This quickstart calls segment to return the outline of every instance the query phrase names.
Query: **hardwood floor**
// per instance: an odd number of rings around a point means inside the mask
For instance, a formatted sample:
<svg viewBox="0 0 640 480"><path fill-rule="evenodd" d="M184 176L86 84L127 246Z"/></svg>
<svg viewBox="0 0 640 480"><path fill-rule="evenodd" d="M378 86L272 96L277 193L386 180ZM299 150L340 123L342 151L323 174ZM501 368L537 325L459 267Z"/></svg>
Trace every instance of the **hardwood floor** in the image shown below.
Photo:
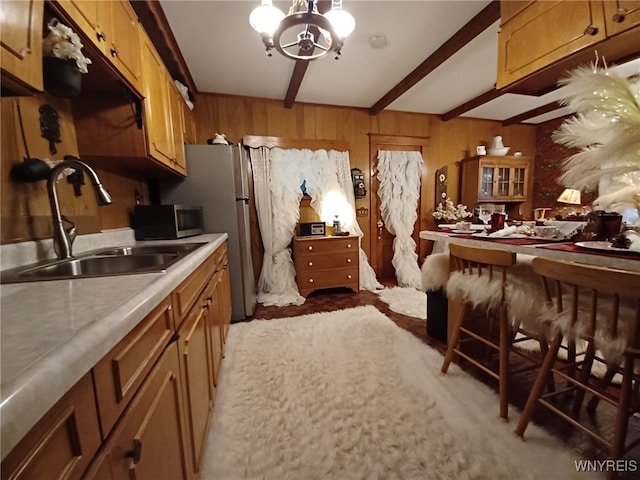
<svg viewBox="0 0 640 480"><path fill-rule="evenodd" d="M436 349L444 355L446 344L427 335L424 320L396 313L390 310L387 304L379 300L377 295L368 291L353 292L347 289L329 289L310 294L304 304L300 306L275 307L258 304L254 315L251 319L266 320L342 309L365 305L373 305L399 326L411 333L428 345ZM570 448L574 448L583 458L603 460L607 458L606 450L601 443L594 440L587 434L563 421L543 407L539 405L534 416L534 421L563 441ZM510 386L510 402L520 409L523 408L535 376L535 371L513 377ZM592 420L604 435L612 434L616 414L609 405L602 402ZM627 480L640 478L640 445L637 445L623 457L631 467L635 466L638 470L621 474L617 478ZM497 381L477 369L469 367L467 371L484 382L491 388L497 391ZM640 438L640 418L635 417L630 420L628 439ZM517 413L509 419L514 428L518 418ZM393 286L391 283L384 286Z"/></svg>

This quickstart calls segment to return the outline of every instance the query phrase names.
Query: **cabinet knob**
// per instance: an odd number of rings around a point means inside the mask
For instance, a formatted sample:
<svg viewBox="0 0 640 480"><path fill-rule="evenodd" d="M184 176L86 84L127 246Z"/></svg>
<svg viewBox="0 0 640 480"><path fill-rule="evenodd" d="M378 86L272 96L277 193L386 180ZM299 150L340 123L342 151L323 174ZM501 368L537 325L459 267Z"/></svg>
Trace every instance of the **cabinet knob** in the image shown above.
<svg viewBox="0 0 640 480"><path fill-rule="evenodd" d="M106 41L107 36L106 35L105 33L101 31L96 33L96 36L99 41Z"/></svg>
<svg viewBox="0 0 640 480"><path fill-rule="evenodd" d="M626 11L621 9L620 9L612 16L612 20L616 23L622 23L626 18Z"/></svg>
<svg viewBox="0 0 640 480"><path fill-rule="evenodd" d="M133 439L133 449L128 451L124 453L124 456L132 459L132 463L135 465L140 461L142 449L142 445L141 440L137 439Z"/></svg>
<svg viewBox="0 0 640 480"><path fill-rule="evenodd" d="M351 263L352 261L352 259L351 258L347 258L347 263Z"/></svg>
<svg viewBox="0 0 640 480"><path fill-rule="evenodd" d="M590 25L584 30L584 34L593 36L597 35L597 34L599 30L598 28L592 25Z"/></svg>
<svg viewBox="0 0 640 480"><path fill-rule="evenodd" d="M312 246L308 246L308 250L310 251L314 249L313 248Z"/></svg>
<svg viewBox="0 0 640 480"><path fill-rule="evenodd" d="M313 266L313 262L308 262L308 266L311 266L309 267Z"/></svg>
<svg viewBox="0 0 640 480"><path fill-rule="evenodd" d="M309 283L314 283L314 279L312 278L310 278L309 281Z"/></svg>
<svg viewBox="0 0 640 480"><path fill-rule="evenodd" d="M113 57L117 56L119 54L119 50L117 48L113 47L114 48L111 48L110 52Z"/></svg>
<svg viewBox="0 0 640 480"><path fill-rule="evenodd" d="M351 279L352 277L351 273L350 275L349 273L347 276L347 279Z"/></svg>
<svg viewBox="0 0 640 480"><path fill-rule="evenodd" d="M351 244L347 244L347 248L351 248L353 246Z"/></svg>

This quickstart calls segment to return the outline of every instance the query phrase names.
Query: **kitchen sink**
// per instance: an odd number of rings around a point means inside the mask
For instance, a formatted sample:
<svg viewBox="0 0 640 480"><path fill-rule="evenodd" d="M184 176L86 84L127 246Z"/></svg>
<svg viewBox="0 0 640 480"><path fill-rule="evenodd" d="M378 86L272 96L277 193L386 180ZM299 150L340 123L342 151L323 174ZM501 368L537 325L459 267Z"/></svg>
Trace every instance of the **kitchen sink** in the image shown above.
<svg viewBox="0 0 640 480"><path fill-rule="evenodd" d="M117 275L147 273L161 273L178 261L205 243L191 243L189 244L166 244L135 246L112 247L85 253L69 259L51 261L5 271L1 276L2 283L10 283L65 279L99 277Z"/></svg>

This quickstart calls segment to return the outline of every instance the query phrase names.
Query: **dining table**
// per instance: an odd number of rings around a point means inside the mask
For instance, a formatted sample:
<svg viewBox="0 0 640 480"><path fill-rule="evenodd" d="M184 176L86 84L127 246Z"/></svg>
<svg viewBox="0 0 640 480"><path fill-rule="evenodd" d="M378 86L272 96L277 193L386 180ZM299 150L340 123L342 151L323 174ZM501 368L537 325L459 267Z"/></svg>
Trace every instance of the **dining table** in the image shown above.
<svg viewBox="0 0 640 480"><path fill-rule="evenodd" d="M522 235L502 237L489 237L482 233L484 228L478 228L469 232L456 233L449 229L430 230L420 231L419 235L420 239L433 242L432 254L447 253L449 244L454 243L489 248L497 248L507 250L517 255L522 254L537 257L542 257L608 268L640 272L640 252L635 251L612 248L606 243L575 241L568 239L549 239L533 238ZM455 317L458 306L455 302L448 302L448 334L452 329L452 322Z"/></svg>
<svg viewBox="0 0 640 480"><path fill-rule="evenodd" d="M484 248L500 248L516 253L580 263L597 266L640 272L640 252L607 247L605 243L582 241L530 238L532 237L491 237L479 235L480 231L474 230L467 233L454 233L448 229L441 229L437 231L426 230L419 233L421 239L434 242L433 253L448 251L447 244L454 243L480 246Z"/></svg>

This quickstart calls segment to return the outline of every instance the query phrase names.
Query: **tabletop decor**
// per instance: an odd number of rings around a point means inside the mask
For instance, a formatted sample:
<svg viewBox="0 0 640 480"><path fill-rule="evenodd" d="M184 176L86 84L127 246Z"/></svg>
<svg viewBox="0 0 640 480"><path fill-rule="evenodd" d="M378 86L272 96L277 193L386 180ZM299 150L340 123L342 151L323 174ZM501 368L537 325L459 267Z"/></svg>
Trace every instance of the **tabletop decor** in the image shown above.
<svg viewBox="0 0 640 480"><path fill-rule="evenodd" d="M594 202L599 208L621 213L627 208L640 208L640 112L640 76L627 78L609 69L603 61L604 66L600 67L597 60L592 66L575 69L559 83L570 91L562 101L576 113L564 122L553 136L555 142L581 150L565 160L560 181L567 187L588 191L600 186L599 196Z"/></svg>
<svg viewBox="0 0 640 480"><path fill-rule="evenodd" d="M455 205L448 195L445 200L439 203L433 214L436 223L445 222L457 222L473 216L472 212L467 211L467 206L460 204Z"/></svg>
<svg viewBox="0 0 640 480"><path fill-rule="evenodd" d="M43 40L43 75L45 90L54 95L65 97L74 97L80 93L81 85L81 74L88 73L87 65L93 62L82 53L83 45L78 36L71 28L63 24L54 18L48 23L47 27L49 32Z"/></svg>

